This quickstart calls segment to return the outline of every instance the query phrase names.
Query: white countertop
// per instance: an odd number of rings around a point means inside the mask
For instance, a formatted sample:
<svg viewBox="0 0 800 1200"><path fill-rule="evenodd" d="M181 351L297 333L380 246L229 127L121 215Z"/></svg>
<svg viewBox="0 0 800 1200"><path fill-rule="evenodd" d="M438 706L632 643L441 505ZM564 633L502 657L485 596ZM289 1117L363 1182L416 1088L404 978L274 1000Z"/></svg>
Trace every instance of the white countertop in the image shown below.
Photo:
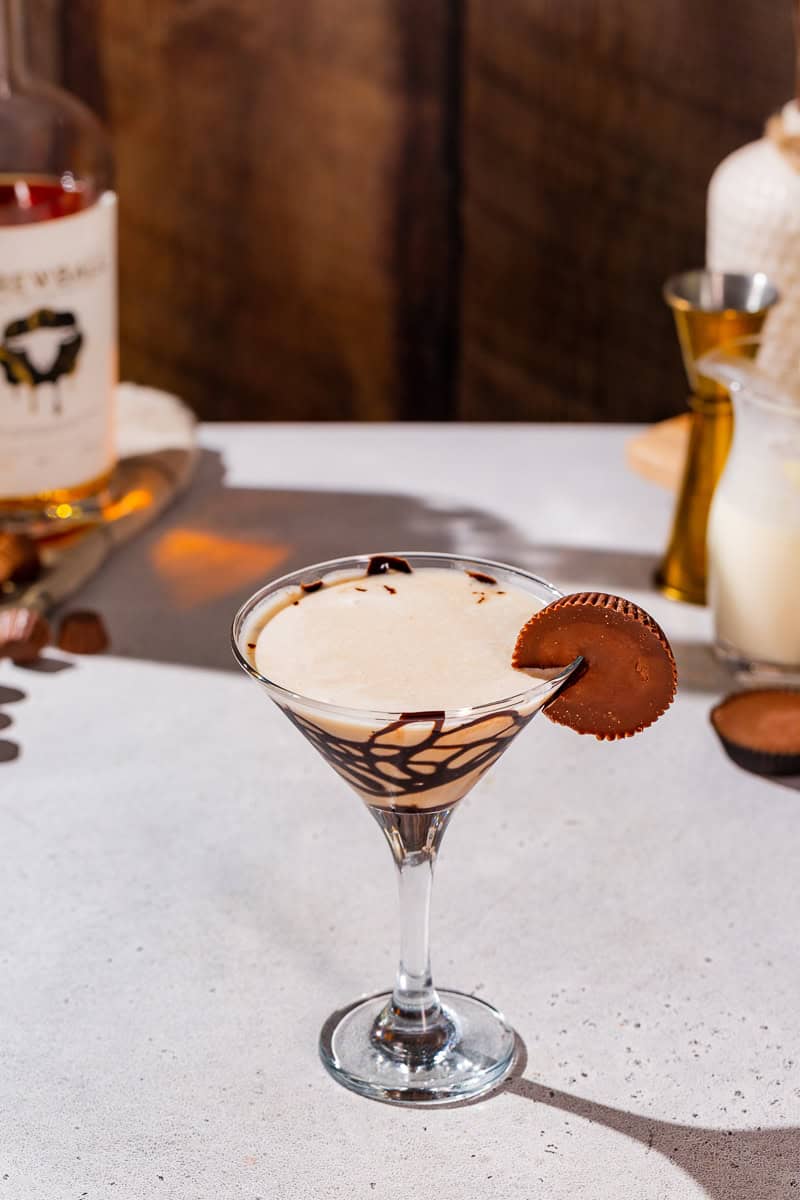
<svg viewBox="0 0 800 1200"><path fill-rule="evenodd" d="M114 650L59 670L31 671L0 662L0 710L10 722L0 733L0 1200L418 1199L776 1200L800 1195L800 968L798 961L800 790L744 774L726 760L708 726L707 711L725 683L707 656L708 614L654 595L649 578L667 534L672 498L627 472L622 448L632 429L583 426L216 426L203 429L204 454L196 484L159 525L117 553L77 602L105 613ZM678 702L652 730L623 744L600 744L538 719L462 806L445 839L434 898L434 974L440 984L476 992L502 1008L524 1042L528 1062L500 1093L468 1107L410 1111L362 1100L329 1080L317 1058L317 1031L332 1009L391 983L395 954L395 888L390 856L365 809L288 723L233 666L227 628L235 607L264 577L338 554L381 549L454 550L533 568L567 591L586 586L622 592L651 610L674 641L682 675Z"/></svg>

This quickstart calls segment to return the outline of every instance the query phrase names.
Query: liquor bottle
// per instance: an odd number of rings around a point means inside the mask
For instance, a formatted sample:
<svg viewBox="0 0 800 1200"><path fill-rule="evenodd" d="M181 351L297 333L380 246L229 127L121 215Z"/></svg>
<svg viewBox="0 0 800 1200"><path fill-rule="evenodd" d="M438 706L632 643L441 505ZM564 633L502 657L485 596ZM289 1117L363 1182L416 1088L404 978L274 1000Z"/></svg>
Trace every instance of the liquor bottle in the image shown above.
<svg viewBox="0 0 800 1200"><path fill-rule="evenodd" d="M107 137L93 114L74 97L29 75L25 62L22 0L0 0L0 525L43 518L68 519L91 509L102 497L114 465L113 396L117 366L116 303L116 197L112 189L112 159Z"/></svg>

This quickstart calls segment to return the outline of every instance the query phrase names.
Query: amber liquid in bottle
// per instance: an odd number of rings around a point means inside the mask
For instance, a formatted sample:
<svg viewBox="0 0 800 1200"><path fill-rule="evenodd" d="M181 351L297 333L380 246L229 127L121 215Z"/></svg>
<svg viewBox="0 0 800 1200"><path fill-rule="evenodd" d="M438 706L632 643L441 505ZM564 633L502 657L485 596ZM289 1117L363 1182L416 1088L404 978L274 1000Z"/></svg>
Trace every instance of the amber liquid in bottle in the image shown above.
<svg viewBox="0 0 800 1200"><path fill-rule="evenodd" d="M72 183L68 189L60 179L47 177L22 177L0 174L0 225L7 226L25 225L72 215L89 207L96 200L93 190L77 182Z"/></svg>

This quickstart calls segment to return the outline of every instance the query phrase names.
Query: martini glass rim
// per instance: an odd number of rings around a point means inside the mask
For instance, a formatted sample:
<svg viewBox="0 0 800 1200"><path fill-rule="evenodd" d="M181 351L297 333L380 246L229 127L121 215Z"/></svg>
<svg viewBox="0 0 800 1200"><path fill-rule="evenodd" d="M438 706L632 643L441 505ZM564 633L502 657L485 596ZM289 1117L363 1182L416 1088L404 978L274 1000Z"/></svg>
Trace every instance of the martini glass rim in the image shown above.
<svg viewBox="0 0 800 1200"><path fill-rule="evenodd" d="M311 564L270 581L251 595L237 610L231 626L231 641L234 657L242 669L265 688L273 699L289 707L307 709L370 724L408 723L436 718L446 722L455 721L462 723L501 711L527 705L541 696L554 693L569 677L582 660L577 659L546 678L536 678L530 686L514 694L477 705L430 711L396 711L344 706L330 701L296 692L260 673L240 647L240 639L248 620L269 597L311 578L316 579L336 571L365 568L375 556L399 557L411 562L424 560L425 564L434 566L440 563L463 564L465 570L475 568L505 572L542 590L545 594L536 596L547 604L561 598L563 593L547 580L521 568L493 560L452 552L404 551L381 551L345 556Z"/></svg>

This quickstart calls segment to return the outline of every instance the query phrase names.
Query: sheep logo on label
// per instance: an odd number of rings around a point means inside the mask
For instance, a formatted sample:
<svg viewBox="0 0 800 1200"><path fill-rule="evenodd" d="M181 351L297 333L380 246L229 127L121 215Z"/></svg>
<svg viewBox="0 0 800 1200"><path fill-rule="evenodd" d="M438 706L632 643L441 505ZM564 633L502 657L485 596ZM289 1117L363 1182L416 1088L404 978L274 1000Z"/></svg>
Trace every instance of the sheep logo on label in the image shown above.
<svg viewBox="0 0 800 1200"><path fill-rule="evenodd" d="M38 389L43 383L52 385L52 410L55 415L62 412L61 380L75 371L84 340L74 313L44 308L35 311L24 318L11 321L4 327L0 353L0 366L9 385L29 389L29 404L32 411L38 411Z"/></svg>

